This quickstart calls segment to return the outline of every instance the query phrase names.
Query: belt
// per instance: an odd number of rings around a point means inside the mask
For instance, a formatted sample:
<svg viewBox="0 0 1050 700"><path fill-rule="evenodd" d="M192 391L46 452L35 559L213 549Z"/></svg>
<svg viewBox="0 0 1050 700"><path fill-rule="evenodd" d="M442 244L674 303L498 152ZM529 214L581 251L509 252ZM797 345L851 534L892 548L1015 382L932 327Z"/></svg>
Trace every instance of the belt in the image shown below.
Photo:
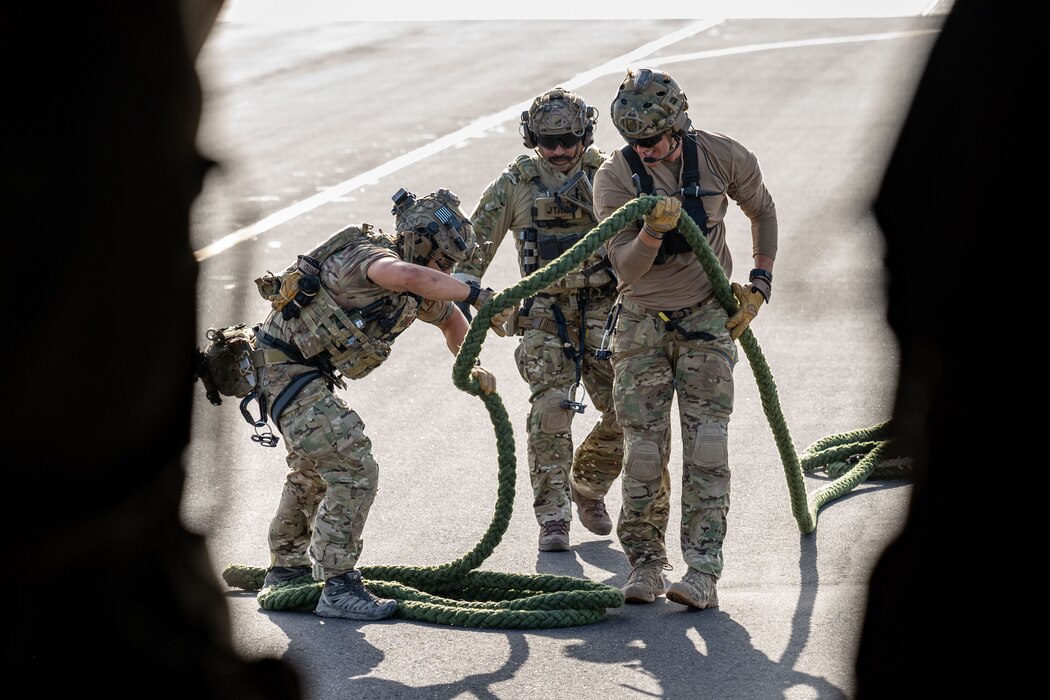
<svg viewBox="0 0 1050 700"><path fill-rule="evenodd" d="M555 336L559 335L557 322L550 318L526 316L519 316L517 322L518 332L530 329L538 329ZM567 326L567 335L574 346L579 345L579 335L577 330L572 326Z"/></svg>
<svg viewBox="0 0 1050 700"><path fill-rule="evenodd" d="M690 306L671 311L656 309L644 306L625 296L621 301L622 307L630 312L637 314L651 316L656 316L661 313L671 318L683 318L691 314L701 308L711 304L717 303L717 299L713 297Z"/></svg>

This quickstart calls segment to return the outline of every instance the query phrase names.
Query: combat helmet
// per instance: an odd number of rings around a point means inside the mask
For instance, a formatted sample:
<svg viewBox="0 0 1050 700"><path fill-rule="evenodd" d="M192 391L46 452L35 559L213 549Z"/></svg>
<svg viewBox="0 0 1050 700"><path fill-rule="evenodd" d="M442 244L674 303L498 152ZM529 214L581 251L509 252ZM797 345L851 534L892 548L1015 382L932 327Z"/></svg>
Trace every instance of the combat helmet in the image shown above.
<svg viewBox="0 0 1050 700"><path fill-rule="evenodd" d="M681 132L688 128L690 121L687 114L688 104L686 95L668 74L660 70L642 69L636 73L629 69L611 104L611 115L615 126L624 139L646 139L670 130Z"/></svg>
<svg viewBox="0 0 1050 700"><path fill-rule="evenodd" d="M469 219L459 208L460 199L448 189L440 189L419 199L402 187L392 197L394 204L391 212L395 217L396 228L404 260L418 264L425 265L434 253L439 252L454 263L465 262L469 260L476 244L473 229Z"/></svg>
<svg viewBox="0 0 1050 700"><path fill-rule="evenodd" d="M535 98L528 111L522 111L519 130L526 148L537 148L540 136L551 135L571 134L581 139L585 148L592 144L598 113L594 107L588 106L581 97L561 87L557 87Z"/></svg>

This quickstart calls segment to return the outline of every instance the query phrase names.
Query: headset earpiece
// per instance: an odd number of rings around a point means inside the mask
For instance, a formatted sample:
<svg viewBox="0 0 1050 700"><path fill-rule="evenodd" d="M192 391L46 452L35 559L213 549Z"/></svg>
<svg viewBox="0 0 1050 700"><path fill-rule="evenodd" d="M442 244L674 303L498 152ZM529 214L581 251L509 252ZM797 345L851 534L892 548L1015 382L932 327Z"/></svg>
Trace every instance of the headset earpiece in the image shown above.
<svg viewBox="0 0 1050 700"><path fill-rule="evenodd" d="M521 115L521 119L519 127L519 133L522 137L524 146L531 149L537 147L537 142L535 134L530 130L528 125L529 121L529 111L523 111Z"/></svg>

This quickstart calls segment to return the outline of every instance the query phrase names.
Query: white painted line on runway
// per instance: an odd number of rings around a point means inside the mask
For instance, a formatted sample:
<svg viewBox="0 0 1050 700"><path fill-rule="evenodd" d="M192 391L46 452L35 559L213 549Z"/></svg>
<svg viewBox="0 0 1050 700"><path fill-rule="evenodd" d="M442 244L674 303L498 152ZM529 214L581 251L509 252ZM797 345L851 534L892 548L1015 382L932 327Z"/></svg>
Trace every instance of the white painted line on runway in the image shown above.
<svg viewBox="0 0 1050 700"><path fill-rule="evenodd" d="M850 43L876 41L906 38L937 33L941 30L913 30L909 31L827 38L757 44L723 49L660 57L648 60L647 65L659 66L668 64L763 51Z"/></svg>
<svg viewBox="0 0 1050 700"><path fill-rule="evenodd" d="M713 19L699 22L689 25L678 31L646 44L630 52L586 72L579 74L562 85L567 89L572 91L598 78L613 73L624 72L634 62L678 41L711 28L725 21L724 19ZM525 106L531 105L531 98Z"/></svg>
<svg viewBox="0 0 1050 700"><path fill-rule="evenodd" d="M255 223L233 232L195 252L196 259L201 262L238 244L256 237L296 217L313 210L365 185L375 184L378 180L446 149L454 146L508 120L517 119L522 111L530 107L533 97L498 112L482 117L462 128L436 140L274 213ZM629 63L671 44L715 26L723 20L705 20L690 24L683 28L642 46L587 72L573 77L563 86L571 90L607 73L625 69Z"/></svg>
<svg viewBox="0 0 1050 700"><path fill-rule="evenodd" d="M480 118L462 128L272 214L255 223L242 228L196 251L195 256L198 262L208 259L243 242L263 234L278 226L343 196L360 187L375 184L382 178L474 137L493 127L518 117L533 102L531 98L497 112ZM653 66L679 62L768 50L903 38L933 33L939 30L919 30L908 32L900 32L760 44L650 59L646 63ZM724 20L716 19L696 22L611 60L595 68L575 76L562 84L567 89L573 90L605 75L622 71L633 63L666 46L713 27Z"/></svg>

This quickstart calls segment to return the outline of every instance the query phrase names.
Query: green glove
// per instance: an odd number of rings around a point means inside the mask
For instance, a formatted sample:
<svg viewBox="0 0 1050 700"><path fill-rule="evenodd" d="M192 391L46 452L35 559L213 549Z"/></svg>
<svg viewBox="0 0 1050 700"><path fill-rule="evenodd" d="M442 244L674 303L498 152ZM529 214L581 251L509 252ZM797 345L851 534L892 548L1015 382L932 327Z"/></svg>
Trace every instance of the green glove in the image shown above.
<svg viewBox="0 0 1050 700"><path fill-rule="evenodd" d="M732 283L731 289L739 304L739 310L728 319L725 325L733 340L737 340L748 327L750 323L756 316L765 299L762 293L749 284L742 286L737 283Z"/></svg>

